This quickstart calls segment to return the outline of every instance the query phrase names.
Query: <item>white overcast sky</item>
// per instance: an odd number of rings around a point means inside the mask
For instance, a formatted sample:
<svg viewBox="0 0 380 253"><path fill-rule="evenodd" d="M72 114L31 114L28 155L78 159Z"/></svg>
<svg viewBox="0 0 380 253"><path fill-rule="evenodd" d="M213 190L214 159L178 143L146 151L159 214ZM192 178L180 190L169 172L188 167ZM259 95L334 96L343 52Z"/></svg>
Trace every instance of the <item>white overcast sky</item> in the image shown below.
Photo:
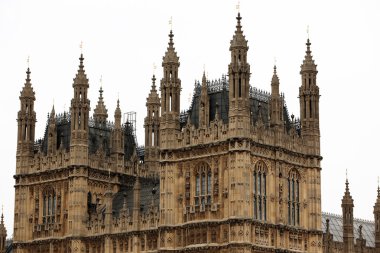
<svg viewBox="0 0 380 253"><path fill-rule="evenodd" d="M143 119L146 115L145 100L150 88L154 62L157 66L156 75L159 80L162 76L161 61L167 46L169 29L168 20L173 17L174 42L181 62L179 73L182 82L181 109L187 109L195 78L201 79L204 64L210 79L219 78L226 73L230 57L229 46L236 24L236 1L173 0L161 1L97 1L91 0L39 1L0 0L0 29L1 137L0 154L1 158L0 203L4 204L5 222L10 236L13 226L15 155L16 151L16 119L19 108L19 94L24 84L28 54L30 57L31 79L36 96L35 107L37 114L36 138L43 137L47 115L54 102L56 113L68 110L73 93L72 82L78 67L79 45L82 40L85 69L90 81L89 95L92 111L96 104L102 75L104 95L109 117L112 121L118 93L123 112L137 111L137 131L139 144L143 144ZM345 170L348 169L351 193L355 202L354 216L373 220L373 206L376 198L377 178L380 174L379 166L380 120L379 106L380 74L380 1L354 1L346 0L312 1L308 0L292 1L253 1L240 1L243 29L249 44L248 60L251 65L251 85L269 91L274 61L276 56L281 91L285 93L289 112L299 116L298 89L301 81L299 71L305 53L306 31L309 24L312 50L319 71L317 79L321 94L320 107L322 170L322 210L341 214L341 199L344 191Z"/></svg>

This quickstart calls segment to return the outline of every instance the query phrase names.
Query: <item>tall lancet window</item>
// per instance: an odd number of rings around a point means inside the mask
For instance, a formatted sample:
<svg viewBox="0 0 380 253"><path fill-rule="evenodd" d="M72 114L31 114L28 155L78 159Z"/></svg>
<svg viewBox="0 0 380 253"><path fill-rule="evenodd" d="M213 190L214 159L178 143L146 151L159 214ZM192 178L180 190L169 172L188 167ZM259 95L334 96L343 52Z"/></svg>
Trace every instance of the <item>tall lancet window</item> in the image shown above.
<svg viewBox="0 0 380 253"><path fill-rule="evenodd" d="M203 209L204 209L206 205L210 205L212 200L211 198L212 194L212 176L211 169L207 163L201 163L196 167L195 174L195 189L194 200L195 206L200 206L202 210Z"/></svg>
<svg viewBox="0 0 380 253"><path fill-rule="evenodd" d="M267 168L264 162L262 161L258 161L255 166L253 173L253 184L252 182L253 188L253 215L254 219L266 221L267 219L267 205L266 201L267 197L266 195L267 189L266 191L267 179Z"/></svg>
<svg viewBox="0 0 380 253"><path fill-rule="evenodd" d="M288 181L288 223L289 225L298 226L300 225L300 177L298 172L296 169L292 169L289 174Z"/></svg>
<svg viewBox="0 0 380 253"><path fill-rule="evenodd" d="M54 223L55 221L55 216L57 203L56 196L55 192L53 188L49 186L48 188L47 186L43 192L43 223Z"/></svg>

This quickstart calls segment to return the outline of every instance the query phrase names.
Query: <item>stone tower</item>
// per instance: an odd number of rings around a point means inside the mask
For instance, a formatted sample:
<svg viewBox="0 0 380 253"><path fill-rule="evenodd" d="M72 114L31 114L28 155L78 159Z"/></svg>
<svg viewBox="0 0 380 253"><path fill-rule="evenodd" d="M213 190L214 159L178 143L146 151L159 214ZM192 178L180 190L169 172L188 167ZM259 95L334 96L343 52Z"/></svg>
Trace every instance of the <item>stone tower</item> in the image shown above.
<svg viewBox="0 0 380 253"><path fill-rule="evenodd" d="M2 212L1 216L0 227L0 253L5 253L6 249L6 241L7 233L4 222L4 216Z"/></svg>
<svg viewBox="0 0 380 253"><path fill-rule="evenodd" d="M380 188L378 185L377 194L377 199L374 208L374 212L375 230L375 246L376 250L375 251L376 253L380 253Z"/></svg>
<svg viewBox="0 0 380 253"><path fill-rule="evenodd" d="M73 83L74 95L71 101L71 106L70 110L71 116L71 141L70 145L71 161L73 165L88 165L88 126L90 107L90 100L87 98L88 94L89 83L87 77L85 73L83 62L83 54L81 54L79 59L80 61L79 68Z"/></svg>
<svg viewBox="0 0 380 253"><path fill-rule="evenodd" d="M117 106L115 110L114 117L114 121L115 125L114 128L111 133L111 155L116 162L117 164L117 172L123 172L124 170L124 140L124 136L121 121L121 115L122 115L119 103L119 98L117 101Z"/></svg>
<svg viewBox="0 0 380 253"><path fill-rule="evenodd" d="M33 149L35 134L36 112L35 114L34 108L35 94L31 82L30 75L31 73L29 67L26 72L27 76L25 84L22 90L19 98L20 100L20 108L17 119L18 124L17 147L17 165L18 171L16 171L17 174L22 173L28 173L28 164L30 160L33 155Z"/></svg>
<svg viewBox="0 0 380 253"><path fill-rule="evenodd" d="M342 205L341 203L343 218L343 240L344 248L343 252L348 253L354 253L354 236L353 215L353 209L354 207L353 200L350 194L349 187L349 183L347 178L346 180L346 184L345 193L342 199Z"/></svg>
<svg viewBox="0 0 380 253"><path fill-rule="evenodd" d="M241 16L238 12L236 29L230 44L231 60L228 68L230 93L229 94L229 128L231 136L238 137L248 137L250 128L249 126L250 120L250 82L249 84L250 76L250 66L247 61L247 53L249 48L247 44L248 42L243 34L241 23Z"/></svg>
<svg viewBox="0 0 380 253"><path fill-rule="evenodd" d="M180 65L178 56L175 50L174 45L173 39L174 35L170 29L168 47L163 59L162 65L163 69L163 77L161 81L160 92L161 90L161 109L160 132L160 149L172 148L176 146L175 137L178 133L180 129L179 121L180 105L181 81L178 76L178 70Z"/></svg>
<svg viewBox="0 0 380 253"><path fill-rule="evenodd" d="M280 141L282 136L284 132L284 128L283 111L284 105L283 100L280 94L280 92L279 85L280 87L279 79L277 75L277 68L275 64L271 83L271 87L270 108L270 127L273 129L274 133L274 140L276 144Z"/></svg>
<svg viewBox="0 0 380 253"><path fill-rule="evenodd" d="M16 165L16 176L29 173L30 164L33 160L33 156L34 150L33 150L35 130L36 116L34 109L35 94L32 87L30 76L31 73L29 67L26 72L27 76L26 81L20 95L20 108L17 119L18 127L17 142ZM28 206L25 204L28 188L17 184L17 180L16 178L15 193L15 199L14 240L27 240L27 231L30 229L28 219Z"/></svg>
<svg viewBox="0 0 380 253"><path fill-rule="evenodd" d="M160 143L159 139L160 133L160 105L160 99L156 89L156 83L155 85L156 78L153 74L152 80L152 84L151 89L146 101L147 115L144 120L145 136L145 152L144 161L146 164L146 169L148 174L154 175L158 176L159 170L159 147Z"/></svg>
<svg viewBox="0 0 380 253"><path fill-rule="evenodd" d="M307 48L305 57L300 72L302 80L302 84L299 90L300 110L301 130L304 137L309 147L308 153L318 155L320 154L320 141L319 118L319 88L317 84L317 66L314 62L311 52L310 46L311 44L308 38L306 44Z"/></svg>

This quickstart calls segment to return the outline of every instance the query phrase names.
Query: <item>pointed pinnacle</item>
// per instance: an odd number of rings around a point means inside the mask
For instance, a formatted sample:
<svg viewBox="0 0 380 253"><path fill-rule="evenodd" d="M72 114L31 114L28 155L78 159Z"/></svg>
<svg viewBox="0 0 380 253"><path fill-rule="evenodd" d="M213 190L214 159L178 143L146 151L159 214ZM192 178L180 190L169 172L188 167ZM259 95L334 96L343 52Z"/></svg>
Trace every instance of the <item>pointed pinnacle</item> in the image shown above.
<svg viewBox="0 0 380 253"><path fill-rule="evenodd" d="M99 100L103 100L103 95L102 97L103 90L101 85L99 91L100 95Z"/></svg>
<svg viewBox="0 0 380 253"><path fill-rule="evenodd" d="M306 53L307 55L311 55L311 48L310 50L311 43L309 37L307 40L306 46L307 44L307 49Z"/></svg>
<svg viewBox="0 0 380 253"><path fill-rule="evenodd" d="M156 85L155 84L156 78L154 74L151 80L152 80L152 83L151 90L154 91L156 90Z"/></svg>
<svg viewBox="0 0 380 253"><path fill-rule="evenodd" d="M82 52L79 59L80 61L80 66L79 64L80 69L83 69L84 68L83 61L84 59L83 54Z"/></svg>
<svg viewBox="0 0 380 253"><path fill-rule="evenodd" d="M169 43L169 48L173 48L174 43L173 40L174 35L172 31L173 30L170 30L169 37L169 41L168 45Z"/></svg>
<svg viewBox="0 0 380 253"><path fill-rule="evenodd" d="M237 26L236 24L237 32L241 32L241 27L242 29L241 22L242 17L240 16L240 12L238 12L238 16L236 17L237 21Z"/></svg>

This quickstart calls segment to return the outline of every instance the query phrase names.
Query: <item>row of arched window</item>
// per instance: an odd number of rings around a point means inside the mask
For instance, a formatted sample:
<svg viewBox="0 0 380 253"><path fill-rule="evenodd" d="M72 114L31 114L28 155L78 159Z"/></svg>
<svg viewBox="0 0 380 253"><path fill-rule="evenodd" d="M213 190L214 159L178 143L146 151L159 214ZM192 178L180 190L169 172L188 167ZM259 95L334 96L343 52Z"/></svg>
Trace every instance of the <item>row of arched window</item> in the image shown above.
<svg viewBox="0 0 380 253"><path fill-rule="evenodd" d="M267 180L268 170L263 160L256 163L256 164L252 173L252 198L253 218L258 220L265 221L267 220ZM212 201L212 195L213 189L211 168L206 163L202 163L195 169L195 187L192 189L196 190L193 194L195 206L205 207L205 205L210 205ZM289 225L298 226L300 225L300 178L298 173L294 168L289 174L287 181L287 185L288 223ZM189 187L185 189L191 188Z"/></svg>

